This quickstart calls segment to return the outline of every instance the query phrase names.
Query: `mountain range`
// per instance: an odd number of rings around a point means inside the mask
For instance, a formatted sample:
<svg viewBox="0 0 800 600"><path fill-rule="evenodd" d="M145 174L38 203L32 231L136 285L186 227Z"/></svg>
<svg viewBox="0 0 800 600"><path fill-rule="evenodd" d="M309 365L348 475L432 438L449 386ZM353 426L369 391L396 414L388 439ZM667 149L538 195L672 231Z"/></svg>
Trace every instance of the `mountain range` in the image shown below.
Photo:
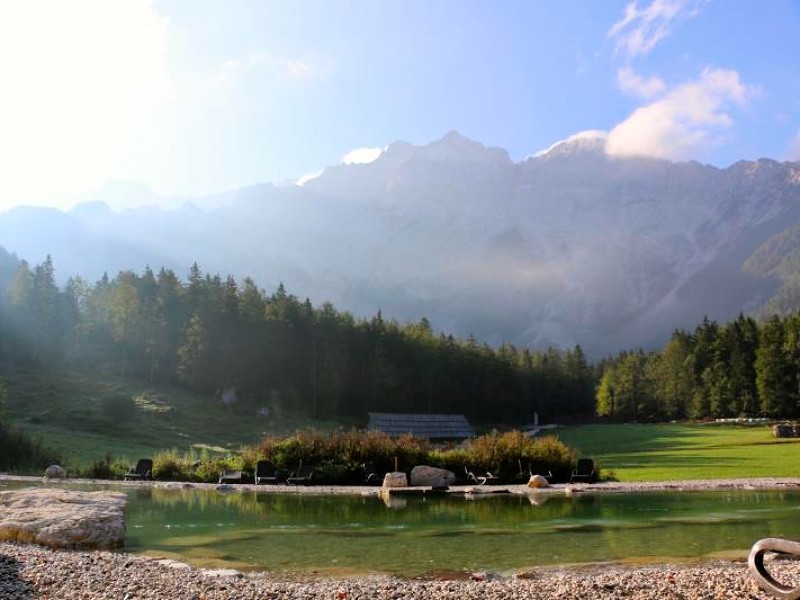
<svg viewBox="0 0 800 600"><path fill-rule="evenodd" d="M661 344L676 327L694 327L705 315L722 321L743 313L796 310L800 305L800 198L800 163L782 163L771 160L742 161L723 169L694 162L677 163L653 158L608 156L602 134L576 136L515 164L503 149L491 148L452 132L424 146L393 142L372 163L335 165L301 185L256 185L193 201L172 209L149 207L114 212L102 195L67 211L48 208L19 207L0 214L0 245L35 264L50 253L61 277L78 274L91 280L126 269L170 267L183 276L195 260L206 273L251 277L269 292L282 281L291 293L369 317L377 312L406 321L427 317L435 328L495 344L507 342L534 347L582 345L589 355Z"/></svg>

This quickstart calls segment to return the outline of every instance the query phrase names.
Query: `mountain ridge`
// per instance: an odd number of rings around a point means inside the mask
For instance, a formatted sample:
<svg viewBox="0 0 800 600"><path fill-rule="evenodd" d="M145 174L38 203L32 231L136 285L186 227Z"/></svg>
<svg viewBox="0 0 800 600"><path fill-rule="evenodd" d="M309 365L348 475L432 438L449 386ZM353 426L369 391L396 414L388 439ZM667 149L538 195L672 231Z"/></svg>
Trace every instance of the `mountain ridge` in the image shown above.
<svg viewBox="0 0 800 600"><path fill-rule="evenodd" d="M12 227L10 213L0 214L0 244L32 261L45 255L56 237L94 247L107 247L107 271L163 265L185 271L194 260L209 272L253 277L264 288L283 282L297 294L366 316L382 311L405 321L427 316L435 327L495 343L509 342L536 347L579 343L596 355L626 347L659 345L675 327L691 327L706 314L719 320L756 310L777 292L777 279L746 272L741 266L759 246L800 220L800 164L769 160L740 161L724 169L699 163L607 156L600 134L568 139L515 163L504 149L491 148L453 132L422 147L395 141L370 163L334 165L301 186L255 185L225 193L226 202L214 208L158 209L116 212L80 205L65 215L72 221L33 218ZM62 246L50 253L63 270L80 268L80 260ZM92 278L98 274L84 265L82 275Z"/></svg>

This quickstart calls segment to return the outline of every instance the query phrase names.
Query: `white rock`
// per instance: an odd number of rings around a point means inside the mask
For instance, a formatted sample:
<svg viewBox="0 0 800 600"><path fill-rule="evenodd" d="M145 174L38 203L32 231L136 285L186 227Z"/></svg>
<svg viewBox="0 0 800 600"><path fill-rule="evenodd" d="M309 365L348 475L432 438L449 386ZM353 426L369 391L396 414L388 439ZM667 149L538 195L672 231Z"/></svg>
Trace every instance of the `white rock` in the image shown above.
<svg viewBox="0 0 800 600"><path fill-rule="evenodd" d="M546 488L550 486L550 485L546 478L541 475L535 474L530 476L529 482L527 484L529 488Z"/></svg>
<svg viewBox="0 0 800 600"><path fill-rule="evenodd" d="M0 492L0 540L12 540L58 548L83 549L109 549L123 546L125 533L124 509L127 499L125 494L117 492L84 492L45 488Z"/></svg>
<svg viewBox="0 0 800 600"><path fill-rule="evenodd" d="M411 486L427 486L436 487L452 485L456 481L456 477L454 473L448 470L424 465L418 465L411 470L410 481Z"/></svg>
<svg viewBox="0 0 800 600"><path fill-rule="evenodd" d="M45 471L44 476L45 480L50 479L61 479L66 478L66 470L59 465L50 465Z"/></svg>
<svg viewBox="0 0 800 600"><path fill-rule="evenodd" d="M383 483L383 487L391 488L392 487L408 487L407 475L403 472L390 472L385 475Z"/></svg>

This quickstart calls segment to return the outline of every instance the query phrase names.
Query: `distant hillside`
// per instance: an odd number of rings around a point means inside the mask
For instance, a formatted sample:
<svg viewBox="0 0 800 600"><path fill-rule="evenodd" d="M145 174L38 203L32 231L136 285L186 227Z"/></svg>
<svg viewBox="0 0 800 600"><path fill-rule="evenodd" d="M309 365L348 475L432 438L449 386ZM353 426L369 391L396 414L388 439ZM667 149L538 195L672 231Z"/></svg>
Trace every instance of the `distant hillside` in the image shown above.
<svg viewBox="0 0 800 600"><path fill-rule="evenodd" d="M505 341L540 348L553 343L565 348L579 342L594 357L623 347L660 345L674 327L691 327L706 314L720 321L776 303L782 275L756 257L745 270L743 265L761 245L800 221L800 164L763 160L737 163L724 170L705 165L640 158L607 157L602 137L559 143L545 152L515 164L503 149L487 148L454 132L424 146L393 142L373 163L332 166L303 186L256 185L198 201L198 205L219 207L203 210L187 205L175 210L141 209L117 213L98 203L67 212L21 209L0 214L0 244L31 260L40 261L48 252L56 256L60 274L79 273L94 280L104 272L164 265L183 275L195 259L205 271L253 276L259 285L272 290L282 281L299 295L368 317L379 310L403 321L428 317L434 327L497 344Z"/></svg>

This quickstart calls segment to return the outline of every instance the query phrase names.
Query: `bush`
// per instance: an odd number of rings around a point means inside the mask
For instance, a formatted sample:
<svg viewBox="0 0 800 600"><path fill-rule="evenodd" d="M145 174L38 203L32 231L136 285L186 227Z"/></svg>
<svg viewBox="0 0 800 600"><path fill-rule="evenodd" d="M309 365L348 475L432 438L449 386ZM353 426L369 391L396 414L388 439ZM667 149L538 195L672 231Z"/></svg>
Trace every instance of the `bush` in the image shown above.
<svg viewBox="0 0 800 600"><path fill-rule="evenodd" d="M110 454L106 454L102 460L94 462L84 469L78 471L81 476L94 479L122 479L129 469L128 465L120 459L114 459Z"/></svg>
<svg viewBox="0 0 800 600"><path fill-rule="evenodd" d="M251 481L258 460L269 458L283 474L293 472L301 462L316 466L314 479L325 484L353 485L363 483L367 473L383 473L395 470L395 459L399 470L409 472L415 465L426 464L451 470L460 478L464 478L464 467L488 471L508 482L527 480L529 467L534 473L552 472L556 480L567 480L576 462L575 452L554 437L531 438L518 430L502 434L495 432L473 439L461 448L432 449L426 440L406 435L396 439L377 431L341 431L328 434L305 429L285 438L267 437L256 446L244 447L239 455L225 457L193 452L182 454L173 449L154 455L153 478L159 480L178 480L215 483L223 469L242 471L245 481ZM107 457L87 468L87 474L96 478L119 477L124 466Z"/></svg>
<svg viewBox="0 0 800 600"><path fill-rule="evenodd" d="M16 472L34 472L43 469L52 464L59 464L63 462L60 453L43 445L41 440L32 438L24 432L13 428L7 424L0 421L0 470L6 470Z"/></svg>

